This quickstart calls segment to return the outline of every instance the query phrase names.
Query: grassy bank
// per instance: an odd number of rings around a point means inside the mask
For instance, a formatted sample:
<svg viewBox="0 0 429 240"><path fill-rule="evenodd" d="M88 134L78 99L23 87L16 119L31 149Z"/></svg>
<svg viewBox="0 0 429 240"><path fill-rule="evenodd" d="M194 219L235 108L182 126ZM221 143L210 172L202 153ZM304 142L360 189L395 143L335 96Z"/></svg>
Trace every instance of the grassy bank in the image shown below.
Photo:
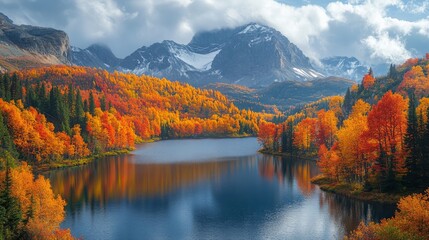
<svg viewBox="0 0 429 240"><path fill-rule="evenodd" d="M384 193L376 191L372 191L368 192L363 190L361 186L357 185L336 182L328 178L323 175L319 175L311 179L311 183L318 185L321 189L325 191L334 193L356 199L366 201L385 203L397 203L401 197L411 194L407 192L403 192L399 193L397 192L389 193Z"/></svg>
<svg viewBox="0 0 429 240"><path fill-rule="evenodd" d="M116 156L124 154L127 154L132 150L128 149L123 149L119 150L116 150L92 155L88 157L76 159L67 159L56 162L55 161L48 163L40 164L42 165L33 166L34 171L38 173L47 171L57 169L68 167L78 166L87 164L95 160L95 159L104 157L109 156Z"/></svg>
<svg viewBox="0 0 429 240"><path fill-rule="evenodd" d="M309 154L305 153L295 154L288 153L276 152L265 149L260 149L258 152L265 154L277 156L280 156L290 158L295 158L307 160L312 160L316 161L317 159L317 155L315 154Z"/></svg>

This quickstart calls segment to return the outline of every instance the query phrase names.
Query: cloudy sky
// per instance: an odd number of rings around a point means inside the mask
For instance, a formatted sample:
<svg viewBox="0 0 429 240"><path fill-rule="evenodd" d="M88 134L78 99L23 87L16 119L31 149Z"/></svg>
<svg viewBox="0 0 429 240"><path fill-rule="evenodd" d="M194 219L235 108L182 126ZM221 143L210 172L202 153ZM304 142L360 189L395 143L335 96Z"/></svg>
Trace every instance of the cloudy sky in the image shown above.
<svg viewBox="0 0 429 240"><path fill-rule="evenodd" d="M93 43L103 43L109 46L117 56L124 57L142 46L167 39L182 43L188 43L195 32L242 25L251 22L257 22L276 28L303 50L306 55L313 59L329 56L354 56L369 64L375 64L388 61L398 63L410 57L417 56L422 57L429 49L429 0L414 1L388 0L354 0L338 1L316 0L145 0L0 0L0 10L17 23L52 27L66 31L70 37L72 45L84 48Z"/></svg>

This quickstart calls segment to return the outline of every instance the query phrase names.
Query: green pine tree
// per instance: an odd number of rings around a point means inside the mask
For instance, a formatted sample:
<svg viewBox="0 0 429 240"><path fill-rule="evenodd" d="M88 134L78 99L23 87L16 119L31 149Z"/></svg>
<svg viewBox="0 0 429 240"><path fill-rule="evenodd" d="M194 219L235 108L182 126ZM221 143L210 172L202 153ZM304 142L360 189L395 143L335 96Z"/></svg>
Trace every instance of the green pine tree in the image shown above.
<svg viewBox="0 0 429 240"><path fill-rule="evenodd" d="M100 100L100 107L102 111L106 111L107 110L106 107L107 107L106 103L106 99L104 95L103 95Z"/></svg>
<svg viewBox="0 0 429 240"><path fill-rule="evenodd" d="M94 97L92 91L91 91L89 95L89 111L91 115L95 115L95 102Z"/></svg>
<svg viewBox="0 0 429 240"><path fill-rule="evenodd" d="M11 81L11 96L10 96L12 100L17 100L22 99L23 95L22 84L21 79L20 81L16 73L15 72L12 76Z"/></svg>
<svg viewBox="0 0 429 240"><path fill-rule="evenodd" d="M78 124L82 126L83 126L85 114L85 111L84 106L80 92L79 88L76 93L75 101L74 116L74 124Z"/></svg>
<svg viewBox="0 0 429 240"><path fill-rule="evenodd" d="M288 153L292 154L293 152L293 123L291 122L289 122L287 127L283 126L283 129L281 137L281 144L282 152L284 153Z"/></svg>
<svg viewBox="0 0 429 240"><path fill-rule="evenodd" d="M422 151L422 179L423 187L429 187L429 110L428 108L427 114L428 120L426 124L423 132L422 139L421 138L423 148Z"/></svg>
<svg viewBox="0 0 429 240"><path fill-rule="evenodd" d="M8 151L13 157L17 157L18 155L18 151L17 153L16 148L12 138L9 132L9 130L7 126L3 117L3 115L0 111L0 146L2 149L3 150Z"/></svg>
<svg viewBox="0 0 429 240"><path fill-rule="evenodd" d="M10 78L8 74L4 74L3 77L3 84L4 94L3 99L6 101L10 101L11 99L11 82Z"/></svg>
<svg viewBox="0 0 429 240"><path fill-rule="evenodd" d="M4 75L6 74L0 74L0 98L4 98L5 96L4 80Z"/></svg>
<svg viewBox="0 0 429 240"><path fill-rule="evenodd" d="M50 92L49 97L49 102L48 119L52 122L54 123L56 129L70 133L70 119L69 114L70 114L67 103L60 91L57 87L53 87Z"/></svg>
<svg viewBox="0 0 429 240"><path fill-rule="evenodd" d="M49 104L46 87L44 83L40 83L42 84L38 84L37 95L38 100L37 101L37 108L38 108L40 112L49 112Z"/></svg>
<svg viewBox="0 0 429 240"><path fill-rule="evenodd" d="M414 94L410 92L409 97L409 102L408 115L407 128L405 136L405 145L408 153L406 160L406 167L408 171L405 177L404 182L406 186L410 188L420 185L417 181L421 181L421 165L420 167L421 159L421 153L419 143L418 120L416 112L416 100Z"/></svg>
<svg viewBox="0 0 429 240"><path fill-rule="evenodd" d="M70 117L73 117L75 112L74 110L75 106L75 100L74 89L72 84L71 83L68 87L67 102L68 108L70 113Z"/></svg>
<svg viewBox="0 0 429 240"><path fill-rule="evenodd" d="M6 158L6 173L5 178L3 184L4 187L0 193L0 219L2 235L4 239L18 239L20 235L19 225L22 219L22 216L18 200L12 195L12 180L10 172L11 170L10 165L11 157L9 154Z"/></svg>
<svg viewBox="0 0 429 240"><path fill-rule="evenodd" d="M87 102L86 98L83 103L84 107L84 112L89 112L88 100Z"/></svg>

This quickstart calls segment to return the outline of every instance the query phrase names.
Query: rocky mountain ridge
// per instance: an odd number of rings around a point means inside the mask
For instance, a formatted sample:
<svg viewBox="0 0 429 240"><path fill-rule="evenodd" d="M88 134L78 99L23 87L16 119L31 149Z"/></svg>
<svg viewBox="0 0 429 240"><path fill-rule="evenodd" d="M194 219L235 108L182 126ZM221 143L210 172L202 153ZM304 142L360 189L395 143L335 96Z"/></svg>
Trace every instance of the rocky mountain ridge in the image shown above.
<svg viewBox="0 0 429 240"><path fill-rule="evenodd" d="M6 70L14 70L22 68L36 67L55 64L64 64L69 63L68 57L70 45L68 36L65 32L50 28L37 27L26 25L16 25L6 16L0 12L0 67Z"/></svg>

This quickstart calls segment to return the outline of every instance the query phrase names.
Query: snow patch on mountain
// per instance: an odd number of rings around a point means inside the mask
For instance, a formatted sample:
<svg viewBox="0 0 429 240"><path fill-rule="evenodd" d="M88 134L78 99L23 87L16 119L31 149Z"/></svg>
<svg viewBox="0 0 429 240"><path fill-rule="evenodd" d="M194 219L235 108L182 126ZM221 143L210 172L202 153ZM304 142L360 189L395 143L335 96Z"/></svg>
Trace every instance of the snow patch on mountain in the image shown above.
<svg viewBox="0 0 429 240"><path fill-rule="evenodd" d="M70 50L73 52L81 52L82 50L83 49L74 46L70 46Z"/></svg>
<svg viewBox="0 0 429 240"><path fill-rule="evenodd" d="M186 49L171 49L173 54L179 59L191 66L196 70L201 71L206 71L211 69L211 66L213 61L216 56L220 51L220 50L215 51L205 54L200 54L192 52Z"/></svg>
<svg viewBox="0 0 429 240"><path fill-rule="evenodd" d="M245 34L255 32L265 32L270 30L266 27L255 23L256 24L250 24L243 30L238 33L239 34Z"/></svg>
<svg viewBox="0 0 429 240"><path fill-rule="evenodd" d="M307 79L307 78L311 79L315 78L324 77L324 75L320 73L310 69L308 70L301 69L299 68L293 67L293 71L297 74Z"/></svg>

